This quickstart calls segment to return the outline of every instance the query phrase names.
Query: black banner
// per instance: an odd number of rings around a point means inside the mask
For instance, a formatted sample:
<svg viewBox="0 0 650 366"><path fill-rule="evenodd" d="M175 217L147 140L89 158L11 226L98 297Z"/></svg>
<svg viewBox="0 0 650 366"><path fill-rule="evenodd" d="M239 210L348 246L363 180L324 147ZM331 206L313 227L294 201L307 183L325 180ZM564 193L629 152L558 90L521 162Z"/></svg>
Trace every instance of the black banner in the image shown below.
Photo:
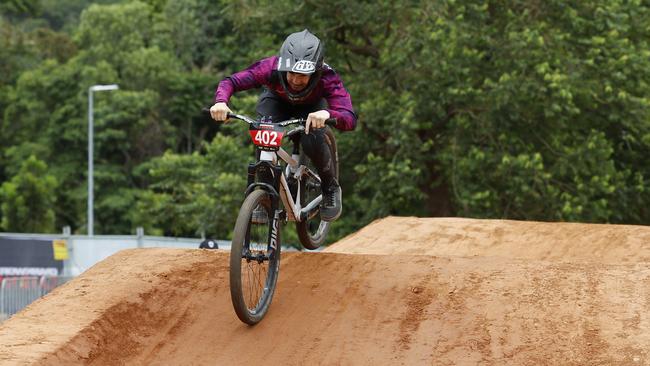
<svg viewBox="0 0 650 366"><path fill-rule="evenodd" d="M0 237L0 277L15 276L55 276L62 273L63 265L63 260L55 260L54 256L53 241L42 239L24 239L4 237Z"/></svg>

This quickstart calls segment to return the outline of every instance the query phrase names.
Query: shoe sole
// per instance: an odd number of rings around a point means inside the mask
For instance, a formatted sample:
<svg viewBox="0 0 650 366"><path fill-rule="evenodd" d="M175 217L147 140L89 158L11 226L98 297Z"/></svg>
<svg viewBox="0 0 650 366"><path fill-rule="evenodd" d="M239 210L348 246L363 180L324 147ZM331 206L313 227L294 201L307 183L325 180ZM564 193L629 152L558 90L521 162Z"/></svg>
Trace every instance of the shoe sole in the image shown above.
<svg viewBox="0 0 650 366"><path fill-rule="evenodd" d="M322 216L321 215L321 220L327 222L331 222L336 220L340 217L342 210L337 214L337 215L332 218L326 218Z"/></svg>

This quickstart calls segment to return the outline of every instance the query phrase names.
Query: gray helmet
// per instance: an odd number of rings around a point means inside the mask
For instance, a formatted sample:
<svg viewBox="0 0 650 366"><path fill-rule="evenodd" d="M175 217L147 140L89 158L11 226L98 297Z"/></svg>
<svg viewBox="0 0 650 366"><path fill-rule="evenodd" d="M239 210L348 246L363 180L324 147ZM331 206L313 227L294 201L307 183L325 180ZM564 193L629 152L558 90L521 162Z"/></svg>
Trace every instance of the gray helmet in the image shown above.
<svg viewBox="0 0 650 366"><path fill-rule="evenodd" d="M281 75L280 79L282 87L292 101L298 101L309 95L320 79L322 69L324 54L324 46L320 39L306 29L305 30L289 35L284 42L280 50L278 68ZM286 72L291 72L309 75L312 75L306 88L297 93L293 93L288 86L286 76Z"/></svg>

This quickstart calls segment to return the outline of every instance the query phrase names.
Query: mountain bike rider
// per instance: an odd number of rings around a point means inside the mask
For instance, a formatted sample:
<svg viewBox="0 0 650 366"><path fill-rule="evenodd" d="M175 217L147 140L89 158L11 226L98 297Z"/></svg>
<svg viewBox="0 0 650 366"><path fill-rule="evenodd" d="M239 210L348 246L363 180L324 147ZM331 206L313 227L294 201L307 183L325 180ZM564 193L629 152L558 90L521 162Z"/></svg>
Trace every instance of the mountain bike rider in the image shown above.
<svg viewBox="0 0 650 366"><path fill-rule="evenodd" d="M301 32L294 33L288 36L281 47L279 55L262 59L244 70L225 78L219 83L215 96L215 103L210 109L212 118L217 121L224 121L230 110L227 103L234 92L265 86L256 108L259 117L276 122L292 118L307 118L305 132L299 136L302 149L311 160L320 176L323 199L320 211L321 219L325 221L334 221L340 216L342 208L342 197L340 185L336 178L332 163L332 157L324 137L325 121L330 118L337 118L336 128L342 131L354 130L357 119L350 97L337 73L324 62L324 44L313 34L306 29Z"/></svg>

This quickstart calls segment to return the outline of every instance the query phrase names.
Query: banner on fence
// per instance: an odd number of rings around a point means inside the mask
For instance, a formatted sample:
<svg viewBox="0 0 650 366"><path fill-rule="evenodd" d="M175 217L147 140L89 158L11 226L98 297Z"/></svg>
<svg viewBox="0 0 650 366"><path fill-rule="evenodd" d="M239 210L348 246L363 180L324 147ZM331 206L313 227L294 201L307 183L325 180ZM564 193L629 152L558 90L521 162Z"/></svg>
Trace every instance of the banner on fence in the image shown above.
<svg viewBox="0 0 650 366"><path fill-rule="evenodd" d="M55 276L63 272L63 260L67 255L67 248L59 243L55 245L52 240L26 239L18 239L14 238L0 237L0 277L13 276Z"/></svg>

